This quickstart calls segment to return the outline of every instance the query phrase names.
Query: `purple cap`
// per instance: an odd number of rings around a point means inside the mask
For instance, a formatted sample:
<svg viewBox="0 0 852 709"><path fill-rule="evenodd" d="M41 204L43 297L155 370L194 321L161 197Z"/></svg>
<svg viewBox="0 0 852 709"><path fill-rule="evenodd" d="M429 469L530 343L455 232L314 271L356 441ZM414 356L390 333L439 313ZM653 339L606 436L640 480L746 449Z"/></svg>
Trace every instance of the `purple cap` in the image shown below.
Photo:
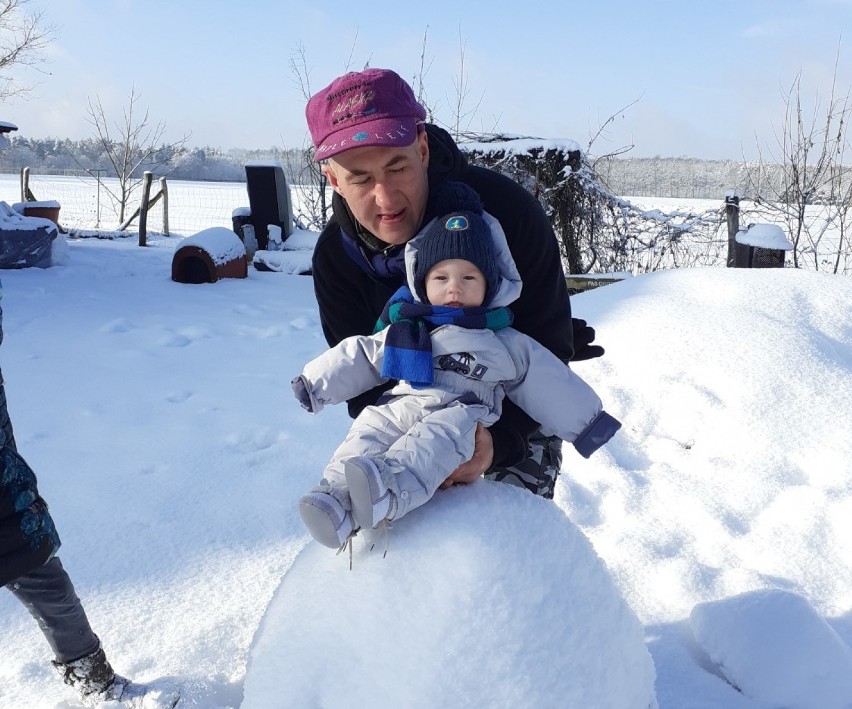
<svg viewBox="0 0 852 709"><path fill-rule="evenodd" d="M321 161L350 149L369 146L402 147L413 143L417 134L417 125L426 121L426 111L417 101L411 88L399 75L390 70L369 68L361 72L350 72L336 79L328 86L311 97L306 108L306 118L315 149L315 161Z"/></svg>

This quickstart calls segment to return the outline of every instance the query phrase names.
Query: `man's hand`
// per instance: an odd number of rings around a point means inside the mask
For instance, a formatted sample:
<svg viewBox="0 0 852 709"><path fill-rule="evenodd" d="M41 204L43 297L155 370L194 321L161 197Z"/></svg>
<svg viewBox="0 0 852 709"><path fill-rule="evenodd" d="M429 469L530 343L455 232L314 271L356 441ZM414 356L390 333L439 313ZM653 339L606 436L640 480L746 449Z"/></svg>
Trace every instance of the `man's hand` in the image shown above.
<svg viewBox="0 0 852 709"><path fill-rule="evenodd" d="M446 489L456 484L467 484L473 482L487 471L491 466L493 462L494 451L492 437L487 428L478 422L475 434L474 453L471 459L460 466L440 485L440 489Z"/></svg>
<svg viewBox="0 0 852 709"><path fill-rule="evenodd" d="M573 339L574 353L571 361L579 361L586 360L602 356L604 353L604 347L590 344L595 340L596 334L594 328L588 325L584 319L572 318Z"/></svg>

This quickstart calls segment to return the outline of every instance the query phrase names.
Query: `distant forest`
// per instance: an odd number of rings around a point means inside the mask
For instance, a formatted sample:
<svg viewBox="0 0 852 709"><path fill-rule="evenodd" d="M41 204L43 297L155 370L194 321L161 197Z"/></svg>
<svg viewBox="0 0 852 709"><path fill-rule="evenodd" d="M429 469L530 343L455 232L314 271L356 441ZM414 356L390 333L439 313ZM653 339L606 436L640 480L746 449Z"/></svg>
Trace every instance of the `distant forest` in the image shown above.
<svg viewBox="0 0 852 709"><path fill-rule="evenodd" d="M728 160L703 160L695 158L634 158L621 156L597 161L594 166L598 179L614 194L628 196L723 199L727 191L733 190L743 197L747 197L751 177L759 171L756 163ZM309 180L303 150L278 148L250 150L243 149L187 148L164 148L156 153L150 165L142 167L157 174L183 180L240 182L245 180L244 164L254 161L280 161L291 184L300 184ZM96 170L104 177L115 176L99 142L94 139L75 140L67 139L12 137L10 147L0 152L0 173L16 173L26 166L35 174L80 175ZM763 173L778 173L763 166Z"/></svg>

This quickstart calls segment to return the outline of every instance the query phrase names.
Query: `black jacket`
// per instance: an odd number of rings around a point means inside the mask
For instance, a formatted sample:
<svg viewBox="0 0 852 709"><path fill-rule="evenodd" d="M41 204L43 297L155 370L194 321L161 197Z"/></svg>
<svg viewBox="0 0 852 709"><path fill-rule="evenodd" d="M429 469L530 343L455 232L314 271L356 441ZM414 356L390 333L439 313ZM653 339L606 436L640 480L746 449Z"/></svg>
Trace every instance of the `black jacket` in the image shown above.
<svg viewBox="0 0 852 709"><path fill-rule="evenodd" d="M540 203L528 192L510 179L491 170L469 165L448 133L434 125L426 125L430 154L428 175L431 195L448 179L466 183L479 193L485 209L500 222L523 283L522 295L511 307L514 316L513 327L537 340L567 363L574 353L571 310L556 237ZM335 193L333 200L333 216L319 238L313 256L313 278L323 331L330 347L349 336L371 334L386 301L404 281L404 276L393 277L377 273L362 254L371 255L355 236L363 228L354 222L343 200ZM526 439L539 425L508 401L501 419L490 428L495 447L494 464L502 466L518 463L526 454ZM387 386L369 391L349 402L349 414L354 417L366 406L374 403ZM428 200L424 224L435 216Z"/></svg>

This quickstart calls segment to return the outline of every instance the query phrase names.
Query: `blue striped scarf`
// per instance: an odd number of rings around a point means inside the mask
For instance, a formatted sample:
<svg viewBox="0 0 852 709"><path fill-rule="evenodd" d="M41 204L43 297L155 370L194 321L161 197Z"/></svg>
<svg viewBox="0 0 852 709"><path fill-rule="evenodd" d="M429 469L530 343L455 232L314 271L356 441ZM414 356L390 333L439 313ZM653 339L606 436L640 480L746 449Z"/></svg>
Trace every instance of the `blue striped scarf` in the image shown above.
<svg viewBox="0 0 852 709"><path fill-rule="evenodd" d="M405 380L416 386L427 386L433 383L432 349L430 331L436 326L450 324L472 329L487 329L498 330L509 326L512 321L512 312L506 307L488 308L484 307L462 308L424 304L416 301L407 286L403 286L394 293L385 306L374 329L374 334L388 327L389 331L385 343L385 350L381 375L390 379Z"/></svg>

